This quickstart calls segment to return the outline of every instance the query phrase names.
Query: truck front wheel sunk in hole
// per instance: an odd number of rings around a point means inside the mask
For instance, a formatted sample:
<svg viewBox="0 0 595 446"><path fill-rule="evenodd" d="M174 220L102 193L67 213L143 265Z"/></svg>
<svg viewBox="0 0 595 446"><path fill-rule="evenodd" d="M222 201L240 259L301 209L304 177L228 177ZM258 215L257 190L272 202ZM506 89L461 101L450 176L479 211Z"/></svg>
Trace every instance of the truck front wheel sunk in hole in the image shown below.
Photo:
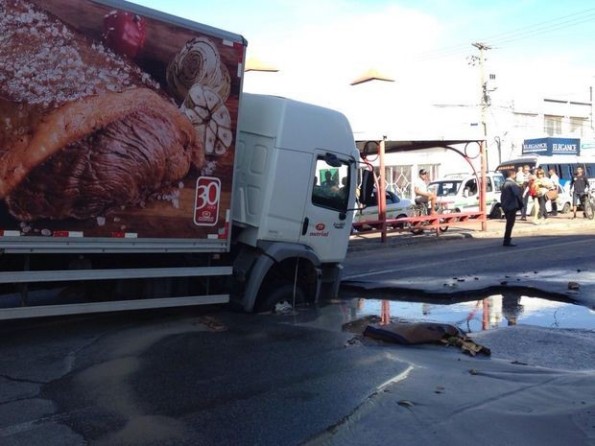
<svg viewBox="0 0 595 446"><path fill-rule="evenodd" d="M301 287L286 283L270 289L267 295L263 299L257 307L257 311L260 312L274 311L278 308L293 308L297 306L305 304L306 300L305 295Z"/></svg>

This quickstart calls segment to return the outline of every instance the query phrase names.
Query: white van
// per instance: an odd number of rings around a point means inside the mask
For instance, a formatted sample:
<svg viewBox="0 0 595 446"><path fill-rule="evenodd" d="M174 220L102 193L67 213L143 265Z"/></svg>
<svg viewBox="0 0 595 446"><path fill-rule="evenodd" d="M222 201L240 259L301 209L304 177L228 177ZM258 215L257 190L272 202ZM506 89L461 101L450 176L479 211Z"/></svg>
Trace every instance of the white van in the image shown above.
<svg viewBox="0 0 595 446"><path fill-rule="evenodd" d="M428 186L430 190L436 194L438 203L445 209L455 212L475 212L479 211L479 186L476 175L471 174L457 174L433 181ZM486 194L486 208L488 217L493 218L499 218L503 215L500 206L500 201L501 189L504 182L504 178L502 174L498 172L487 173Z"/></svg>

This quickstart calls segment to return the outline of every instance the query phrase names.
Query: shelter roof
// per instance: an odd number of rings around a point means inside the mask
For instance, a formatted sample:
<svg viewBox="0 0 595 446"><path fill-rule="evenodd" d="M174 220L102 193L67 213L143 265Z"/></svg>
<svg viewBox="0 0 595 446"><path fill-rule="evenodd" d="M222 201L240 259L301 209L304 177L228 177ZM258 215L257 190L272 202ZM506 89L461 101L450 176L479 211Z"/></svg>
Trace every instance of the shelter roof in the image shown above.
<svg viewBox="0 0 595 446"><path fill-rule="evenodd" d="M459 145L468 145L472 143L477 143L478 145L484 140L474 140L462 139L456 140L412 140L408 141L396 140L384 140L385 153L409 151L436 148L444 148ZM359 151L367 155L373 155L378 153L379 141L356 141L356 145Z"/></svg>

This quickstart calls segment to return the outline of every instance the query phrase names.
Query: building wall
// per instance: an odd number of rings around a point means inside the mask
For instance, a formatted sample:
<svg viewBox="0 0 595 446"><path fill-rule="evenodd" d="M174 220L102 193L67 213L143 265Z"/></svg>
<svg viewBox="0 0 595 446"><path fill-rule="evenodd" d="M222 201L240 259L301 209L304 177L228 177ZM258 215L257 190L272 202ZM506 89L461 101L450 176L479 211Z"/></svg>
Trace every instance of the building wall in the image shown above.
<svg viewBox="0 0 595 446"><path fill-rule="evenodd" d="M488 171L493 170L502 162L519 157L522 153L523 140L550 136L555 137L580 138L583 151L595 151L595 133L593 127L591 102L569 101L554 99L544 99L528 102L504 105L493 104L486 108L486 154ZM387 183L398 185L397 181L392 182L388 180L389 176L403 177L404 172L416 172L422 167L431 169L434 179L451 173L472 172L472 168L461 156L444 149L431 149L422 151L387 154L385 160L387 171ZM441 104L434 107L431 117L426 124L426 134L418 139L444 139L444 128L450 129L450 136L473 139L478 137L479 130L480 110L478 106L469 106ZM478 157L472 160L474 169L479 170L480 166ZM394 132L389 139L399 139L399 132Z"/></svg>

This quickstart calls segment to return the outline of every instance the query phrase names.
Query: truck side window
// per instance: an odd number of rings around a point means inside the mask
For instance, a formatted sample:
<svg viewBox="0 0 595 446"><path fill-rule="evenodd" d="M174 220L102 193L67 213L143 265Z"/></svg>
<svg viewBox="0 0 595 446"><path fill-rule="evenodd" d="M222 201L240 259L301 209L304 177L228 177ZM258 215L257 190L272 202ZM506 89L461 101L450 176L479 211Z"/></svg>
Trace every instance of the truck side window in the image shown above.
<svg viewBox="0 0 595 446"><path fill-rule="evenodd" d="M314 178L314 183L312 197L312 203L317 206L335 210L341 212L345 212L348 206L350 185L351 179L349 165L345 163L338 167L334 167L327 164L323 157L318 157L316 164L316 175Z"/></svg>

